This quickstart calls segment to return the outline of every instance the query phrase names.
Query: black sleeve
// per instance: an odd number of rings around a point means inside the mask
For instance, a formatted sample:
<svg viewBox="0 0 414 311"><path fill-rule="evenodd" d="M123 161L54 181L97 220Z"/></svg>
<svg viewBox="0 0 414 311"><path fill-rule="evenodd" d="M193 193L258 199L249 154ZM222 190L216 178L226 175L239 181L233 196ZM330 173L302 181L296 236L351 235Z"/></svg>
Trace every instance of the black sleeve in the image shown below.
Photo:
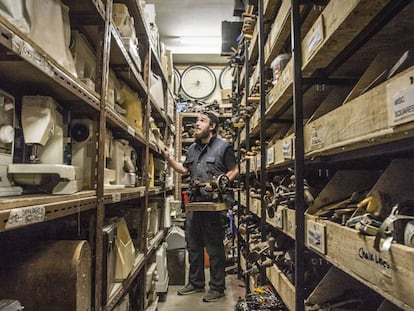
<svg viewBox="0 0 414 311"><path fill-rule="evenodd" d="M227 170L228 171L234 168L237 163L234 153L230 144L226 149L224 155L224 163Z"/></svg>

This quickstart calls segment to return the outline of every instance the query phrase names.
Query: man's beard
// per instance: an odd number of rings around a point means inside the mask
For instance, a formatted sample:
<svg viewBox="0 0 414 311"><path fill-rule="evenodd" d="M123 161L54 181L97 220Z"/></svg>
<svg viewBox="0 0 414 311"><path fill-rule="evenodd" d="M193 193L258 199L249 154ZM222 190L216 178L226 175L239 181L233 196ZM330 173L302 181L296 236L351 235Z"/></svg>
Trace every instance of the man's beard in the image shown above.
<svg viewBox="0 0 414 311"><path fill-rule="evenodd" d="M194 137L197 139L201 139L200 140L208 137L209 133L209 129L204 129L206 130L201 130L201 131L197 133L197 132L194 133Z"/></svg>

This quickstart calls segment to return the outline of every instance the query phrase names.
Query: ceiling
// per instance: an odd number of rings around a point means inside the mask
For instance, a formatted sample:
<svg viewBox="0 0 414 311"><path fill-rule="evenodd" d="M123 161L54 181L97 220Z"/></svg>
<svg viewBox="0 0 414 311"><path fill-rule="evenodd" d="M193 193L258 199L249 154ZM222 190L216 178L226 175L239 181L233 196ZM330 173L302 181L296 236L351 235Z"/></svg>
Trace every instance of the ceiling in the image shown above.
<svg viewBox="0 0 414 311"><path fill-rule="evenodd" d="M215 64L227 63L227 58L220 56L221 48L221 21L237 21L241 18L233 16L234 0L145 0L149 4L155 4L156 17L155 18L160 35L161 40L169 49L173 51L174 64L205 63L217 63Z"/></svg>

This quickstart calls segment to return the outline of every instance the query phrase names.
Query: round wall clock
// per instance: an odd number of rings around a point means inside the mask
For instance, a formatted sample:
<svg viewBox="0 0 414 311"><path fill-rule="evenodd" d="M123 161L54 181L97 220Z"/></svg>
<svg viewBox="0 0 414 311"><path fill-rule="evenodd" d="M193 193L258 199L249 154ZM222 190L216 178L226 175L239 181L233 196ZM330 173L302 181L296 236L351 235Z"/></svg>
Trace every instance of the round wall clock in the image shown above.
<svg viewBox="0 0 414 311"><path fill-rule="evenodd" d="M213 71L208 67L204 65L194 65L189 67L182 73L181 78L181 88L184 94L188 97L194 99L203 99L208 97L213 94L217 83L215 75Z"/></svg>

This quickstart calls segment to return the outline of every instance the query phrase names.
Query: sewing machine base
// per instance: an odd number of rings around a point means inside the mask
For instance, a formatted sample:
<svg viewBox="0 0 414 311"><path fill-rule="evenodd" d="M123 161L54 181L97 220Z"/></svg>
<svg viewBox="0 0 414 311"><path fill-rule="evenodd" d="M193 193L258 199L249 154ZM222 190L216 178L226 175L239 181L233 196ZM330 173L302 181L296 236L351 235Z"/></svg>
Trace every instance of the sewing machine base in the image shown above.
<svg viewBox="0 0 414 311"><path fill-rule="evenodd" d="M70 165L58 164L12 164L8 166L8 172L13 176L13 180L18 184L22 185L37 186L42 186L49 180L48 176L56 175L60 178L51 187L50 193L54 194L72 194L81 190L82 188L82 180L76 177L80 176L78 167Z"/></svg>
<svg viewBox="0 0 414 311"><path fill-rule="evenodd" d="M185 208L187 212L188 211L222 211L227 209L226 203L208 202L191 202L193 203L188 203Z"/></svg>

